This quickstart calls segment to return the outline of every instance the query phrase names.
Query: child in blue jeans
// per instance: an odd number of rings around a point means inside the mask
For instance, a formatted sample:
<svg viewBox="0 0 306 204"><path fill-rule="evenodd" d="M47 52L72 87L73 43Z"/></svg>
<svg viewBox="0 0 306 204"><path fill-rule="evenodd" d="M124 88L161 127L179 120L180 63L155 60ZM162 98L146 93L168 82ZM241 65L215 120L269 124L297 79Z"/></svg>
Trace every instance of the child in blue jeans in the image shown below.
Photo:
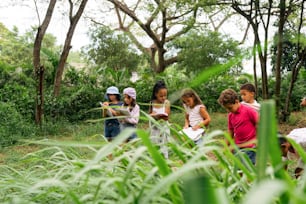
<svg viewBox="0 0 306 204"><path fill-rule="evenodd" d="M246 154L249 158L253 164L255 164L256 158L256 154L255 150L256 146L255 142L256 138L256 129L259 117L257 112L252 108L247 106L240 103L238 95L234 90L230 89L225 89L220 95L218 99L219 104L225 109L229 112L228 115L228 131L231 137L233 138L236 145L240 150L242 152Z"/></svg>
<svg viewBox="0 0 306 204"><path fill-rule="evenodd" d="M123 104L120 100L120 94L118 88L114 86L108 87L105 96L108 100L108 101L102 103L102 116L109 118L105 120L104 127L104 136L106 137L108 141L112 141L120 132L120 124L118 119L113 117L119 116L118 115L117 111L116 113L116 108L120 108Z"/></svg>

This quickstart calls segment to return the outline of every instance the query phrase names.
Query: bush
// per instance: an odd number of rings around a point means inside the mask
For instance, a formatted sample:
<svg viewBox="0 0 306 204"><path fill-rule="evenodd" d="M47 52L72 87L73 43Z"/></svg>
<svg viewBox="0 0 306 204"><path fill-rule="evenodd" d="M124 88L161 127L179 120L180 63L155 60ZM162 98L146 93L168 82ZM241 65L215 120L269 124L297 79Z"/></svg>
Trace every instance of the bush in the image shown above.
<svg viewBox="0 0 306 204"><path fill-rule="evenodd" d="M0 146L2 147L8 145L10 145L16 143L19 139L32 136L33 132L33 128L32 125L27 122L26 121L20 113L18 112L13 104L9 103L0 102L0 119L1 117L0 124Z"/></svg>

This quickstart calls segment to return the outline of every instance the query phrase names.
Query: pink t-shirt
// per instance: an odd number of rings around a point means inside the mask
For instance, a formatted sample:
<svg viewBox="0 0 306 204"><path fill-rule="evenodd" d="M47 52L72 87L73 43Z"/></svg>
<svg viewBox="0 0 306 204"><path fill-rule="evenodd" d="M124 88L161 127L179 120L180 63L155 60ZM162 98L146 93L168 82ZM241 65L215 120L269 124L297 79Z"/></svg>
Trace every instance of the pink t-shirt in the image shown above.
<svg viewBox="0 0 306 204"><path fill-rule="evenodd" d="M256 111L249 107L242 104L241 104L239 108L236 113L229 113L228 118L228 129L234 133L234 140L236 144L241 144L247 142L251 140L256 139L256 125L258 121L258 114ZM253 148L254 146L255 145L251 144L245 147Z"/></svg>

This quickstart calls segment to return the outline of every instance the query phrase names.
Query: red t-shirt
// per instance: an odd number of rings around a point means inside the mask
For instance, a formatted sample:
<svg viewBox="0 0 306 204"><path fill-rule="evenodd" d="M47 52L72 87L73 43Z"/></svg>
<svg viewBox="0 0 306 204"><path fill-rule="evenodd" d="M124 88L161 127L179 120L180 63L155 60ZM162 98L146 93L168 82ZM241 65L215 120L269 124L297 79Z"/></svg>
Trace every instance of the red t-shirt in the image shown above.
<svg viewBox="0 0 306 204"><path fill-rule="evenodd" d="M241 144L247 142L251 140L256 139L256 125L258 121L258 113L254 110L253 109L242 104L241 103L236 113L229 113L228 118L228 129L233 132L234 136L234 140L236 144ZM245 147L253 148L254 146L255 145L251 144Z"/></svg>

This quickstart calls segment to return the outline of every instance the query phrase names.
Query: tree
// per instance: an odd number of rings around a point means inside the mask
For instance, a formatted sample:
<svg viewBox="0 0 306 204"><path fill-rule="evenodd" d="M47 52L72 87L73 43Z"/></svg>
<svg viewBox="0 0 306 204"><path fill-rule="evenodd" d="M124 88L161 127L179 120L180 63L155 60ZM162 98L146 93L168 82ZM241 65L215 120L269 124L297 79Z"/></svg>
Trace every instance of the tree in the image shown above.
<svg viewBox="0 0 306 204"><path fill-rule="evenodd" d="M140 61L140 57L137 53L137 50L131 47L131 42L127 36L123 34L119 34L115 32L108 27L104 26L93 28L90 33L91 43L82 50L83 54L89 61L94 62L95 65L104 67L105 68L111 68L117 71L127 69L130 73L138 68L136 67Z"/></svg>
<svg viewBox="0 0 306 204"><path fill-rule="evenodd" d="M60 87L63 73L69 52L71 48L71 41L76 27L79 20L82 15L83 12L88 1L89 0L82 0L76 13L74 15L73 11L74 7L72 0L69 0L69 14L70 26L69 26L64 45L59 62L56 73L54 84L54 95L55 97L59 96L60 91Z"/></svg>
<svg viewBox="0 0 306 204"><path fill-rule="evenodd" d="M277 1L270 0L264 1L253 0L247 1L236 1L222 0L217 2L220 4L224 4L229 5L239 14L244 17L251 26L253 30L254 38L254 43L260 63L262 76L262 95L265 100L269 97L267 74L268 46L269 36L268 38L272 25L271 21L276 19L277 28L278 30L277 35L276 54L274 70L274 74L276 81L274 90L277 109L278 111L280 104L281 83L281 79L283 44L283 38L284 28L285 24L295 10L296 11L303 10L305 0L287 1L283 0ZM296 55L298 56L302 56L303 52ZM303 15L302 13L300 18L301 20ZM260 34L262 29L263 35ZM255 63L255 58L254 59L254 65Z"/></svg>
<svg viewBox="0 0 306 204"><path fill-rule="evenodd" d="M290 103L290 99L292 95L293 89L298 78L298 75L302 67L306 68L305 64L306 60L306 38L304 34L303 36L301 32L302 30L302 26L304 23L305 16L304 15L305 0L304 0L297 2L300 4L294 5L289 5L288 9L293 11L293 9L297 9L295 12L299 13L298 18L293 18L296 23L292 24L297 26L296 27L296 38L295 36L296 42L296 46L295 53L295 57L293 58L293 62L290 67L290 70L292 70L291 79L287 95L286 96L286 101L284 109L282 112L282 121L285 122L288 120L288 116L290 115L289 107ZM281 55L284 53L282 52L279 54Z"/></svg>
<svg viewBox="0 0 306 204"><path fill-rule="evenodd" d="M41 63L40 58L40 52L42 44L43 39L47 29L51 20L54 9L56 2L56 0L50 0L48 8L44 19L41 25L39 21L39 24L36 36L34 43L33 52L33 62L34 70L37 86L36 100L35 111L35 122L40 125L42 124L43 106L44 101L43 92L43 85L44 67ZM39 18L39 15L37 11L38 16Z"/></svg>
<svg viewBox="0 0 306 204"><path fill-rule="evenodd" d="M253 31L254 37L254 43L260 63L262 80L262 96L265 100L269 97L268 93L268 78L267 71L268 47L268 43L270 28L270 23L272 15L272 10L274 5L272 0L264 1L253 0L247 1L242 1L222 0L217 2L220 4L224 4L229 5L239 14L246 19L251 26ZM261 29L264 34L261 34Z"/></svg>
<svg viewBox="0 0 306 204"><path fill-rule="evenodd" d="M178 61L177 55L170 55L166 45L174 39L189 31L197 21L199 5L193 2L183 1L162 0L162 1L157 0L155 1L140 0L136 2L128 4L118 0L106 0L113 5L116 14L120 30L126 33L136 46L145 54L149 56L152 69L158 73L165 71L166 67ZM141 29L142 33L153 43L147 48L137 37L135 33ZM139 27L135 28L135 23ZM130 18L126 18L127 15Z"/></svg>

